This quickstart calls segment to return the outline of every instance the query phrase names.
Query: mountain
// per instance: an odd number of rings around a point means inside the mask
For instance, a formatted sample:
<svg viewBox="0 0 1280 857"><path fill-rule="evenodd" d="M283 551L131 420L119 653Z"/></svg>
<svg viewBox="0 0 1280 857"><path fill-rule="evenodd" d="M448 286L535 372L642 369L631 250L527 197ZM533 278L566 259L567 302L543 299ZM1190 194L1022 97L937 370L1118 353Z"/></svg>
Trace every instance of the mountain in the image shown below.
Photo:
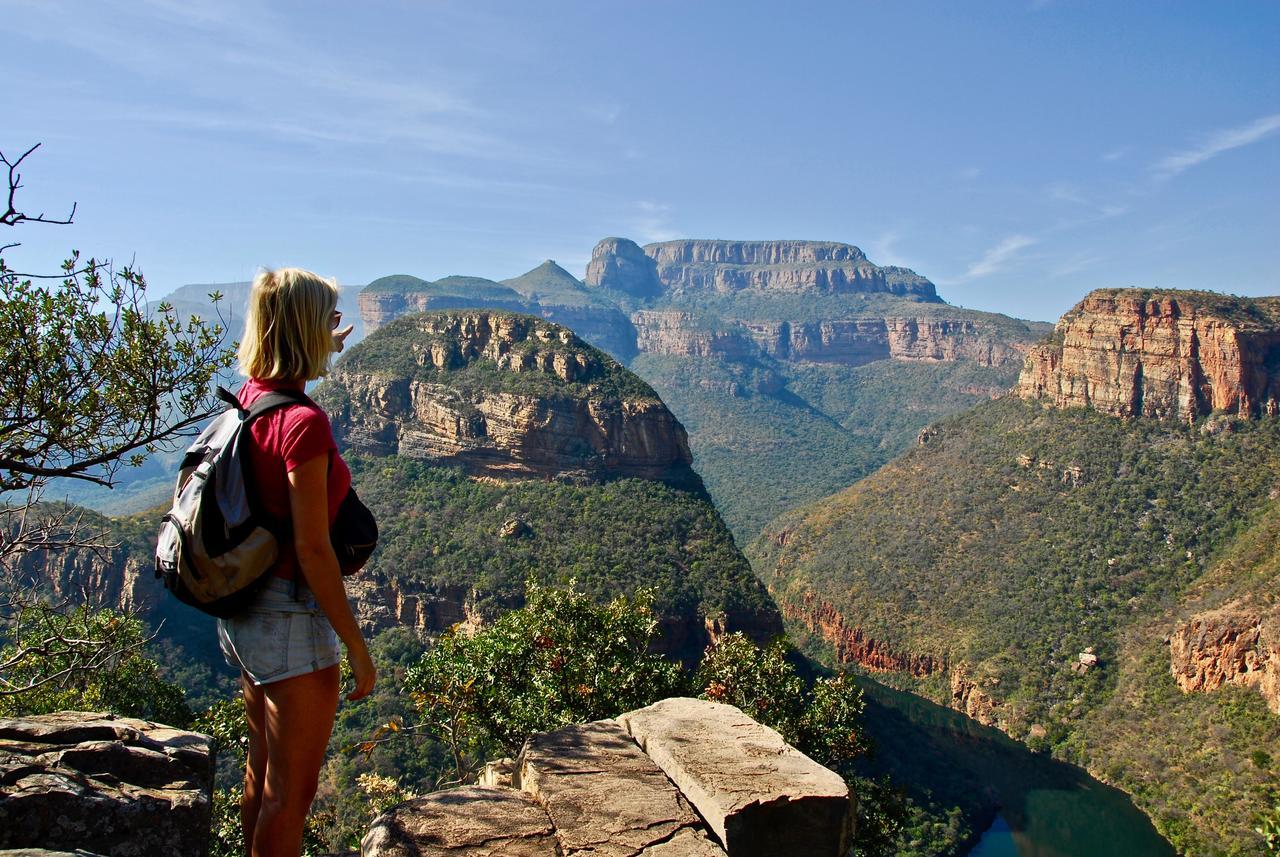
<svg viewBox="0 0 1280 857"><path fill-rule="evenodd" d="M520 603L527 578L563 584L571 580L600 598L652 587L668 651L692 657L719 634L741 629L762 642L781 631L781 617L719 517L694 469L684 430L652 389L627 369L562 326L534 316L487 310L457 310L405 316L381 327L344 357L315 395L332 417L335 433L352 466L361 495L377 514L384 539L374 560L356 584L360 615L373 630L402 623L430 635L459 622L479 622Z"/></svg>
<svg viewBox="0 0 1280 857"><path fill-rule="evenodd" d="M696 467L736 536L745 543L778 512L845 487L892 457L928 422L1003 392L1014 382L1024 354L1050 327L942 303L932 283L907 269L875 266L853 245L807 241L673 241L641 246L623 238L606 238L596 245L582 282L551 262L500 284L520 294L524 310L568 326L585 340L613 355L651 384L688 430ZM360 306L369 330L438 299L422 281L396 278L392 283L377 281L360 294ZM470 299L473 306L510 309L491 293L476 288Z"/></svg>
<svg viewBox="0 0 1280 857"><path fill-rule="evenodd" d="M1277 657L1276 591L1280 591L1280 433L1272 392L1279 379L1277 299L1243 299L1205 293L1105 290L1089 294L1028 357L1015 393L928 426L910 451L844 491L781 516L747 550L793 628L829 661L856 665L1000 728L1031 745L1087 767L1093 775L1127 790L1183 854L1259 852L1254 815L1272 803L1273 756L1280 753L1280 661Z"/></svg>

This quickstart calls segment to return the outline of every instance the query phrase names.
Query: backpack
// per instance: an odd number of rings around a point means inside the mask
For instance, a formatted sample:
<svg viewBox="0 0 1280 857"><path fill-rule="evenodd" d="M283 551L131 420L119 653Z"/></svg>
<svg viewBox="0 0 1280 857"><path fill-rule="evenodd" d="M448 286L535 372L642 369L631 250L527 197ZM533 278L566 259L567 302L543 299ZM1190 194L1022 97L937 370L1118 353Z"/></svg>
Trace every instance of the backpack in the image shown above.
<svg viewBox="0 0 1280 857"><path fill-rule="evenodd" d="M303 392L289 390L269 391L245 409L234 395L220 386L216 394L230 405L198 437L185 454L180 467L171 510L163 517L155 557L156 574L180 601L219 618L230 618L245 608L272 578L268 573L278 559L280 542L292 536L291 522L273 519L260 507L243 443L250 437L249 426L260 416L285 405L312 402ZM376 521L352 489L342 502L330 535L344 575L353 573L366 563L377 542Z"/></svg>

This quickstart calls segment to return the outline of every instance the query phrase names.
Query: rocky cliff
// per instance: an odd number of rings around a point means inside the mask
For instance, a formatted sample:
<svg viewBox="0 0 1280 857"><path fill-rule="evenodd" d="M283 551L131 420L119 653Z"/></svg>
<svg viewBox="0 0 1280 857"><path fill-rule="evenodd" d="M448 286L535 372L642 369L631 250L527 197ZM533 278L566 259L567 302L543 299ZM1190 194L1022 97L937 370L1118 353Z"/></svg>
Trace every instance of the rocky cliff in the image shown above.
<svg viewBox="0 0 1280 857"><path fill-rule="evenodd" d="M732 293L745 290L800 293L888 293L930 302L938 300L934 284L903 268L883 269L870 262L858 247L834 242L804 241L757 241L679 240L645 245L643 252L653 263L652 270L638 257L634 243L614 238L602 241L596 246L586 277L587 285L612 285L634 294L638 286L651 293L657 284L665 291ZM618 276L625 269L627 277Z"/></svg>
<svg viewBox="0 0 1280 857"><path fill-rule="evenodd" d="M1061 406L1088 406L1117 416L1141 416L1188 419L1218 411L1245 416L1276 413L1280 390L1280 298L1237 298L1209 293L1112 289L1094 291L1059 321L1051 338L1030 351L1016 390L1024 398L1042 400Z"/></svg>
<svg viewBox="0 0 1280 857"><path fill-rule="evenodd" d="M376 332L333 372L319 397L331 409L336 437L355 452L373 455L396 455L461 466L474 473L501 477L646 478L688 487L699 487L684 430L653 391L607 356L559 325L528 316L484 311L459 311L406 317Z"/></svg>
<svg viewBox="0 0 1280 857"><path fill-rule="evenodd" d="M1228 684L1257 689L1273 713L1280 714L1280 616L1275 609L1251 608L1242 604L1232 604L1212 611L1196 615L1176 628L1169 639L1172 674L1180 689L1186 692L1212 692Z"/></svg>

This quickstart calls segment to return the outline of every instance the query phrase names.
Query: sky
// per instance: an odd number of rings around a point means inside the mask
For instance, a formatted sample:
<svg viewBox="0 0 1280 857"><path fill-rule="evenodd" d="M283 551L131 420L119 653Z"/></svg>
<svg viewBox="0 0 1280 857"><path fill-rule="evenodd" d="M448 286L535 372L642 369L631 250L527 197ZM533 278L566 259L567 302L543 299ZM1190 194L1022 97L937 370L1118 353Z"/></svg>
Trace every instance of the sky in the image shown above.
<svg viewBox="0 0 1280 857"><path fill-rule="evenodd" d="M384 275L513 277L551 258L581 278L593 245L602 237L838 240L857 245L877 264L905 265L933 280L950 303L1051 321L1096 287L1200 288L1246 295L1280 294L1280 3L1088 0L763 2L744 0L528 2L194 2L190 0L0 0L5 85L0 92L0 152L11 159L40 142L23 166L19 209L63 218L77 204L72 226L25 224L0 234L10 266L27 273L52 272L69 249L141 268L155 296L183 284L247 280L262 266L300 265L357 286Z"/></svg>

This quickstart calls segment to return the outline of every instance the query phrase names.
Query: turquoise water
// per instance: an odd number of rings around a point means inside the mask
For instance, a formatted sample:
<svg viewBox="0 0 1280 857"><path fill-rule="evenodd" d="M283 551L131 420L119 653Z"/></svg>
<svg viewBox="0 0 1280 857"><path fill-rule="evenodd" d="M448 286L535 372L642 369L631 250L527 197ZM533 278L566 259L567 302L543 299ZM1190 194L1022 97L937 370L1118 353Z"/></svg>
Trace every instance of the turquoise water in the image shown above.
<svg viewBox="0 0 1280 857"><path fill-rule="evenodd" d="M1173 857L1173 850L1126 794L1097 781L1080 768L1034 753L1001 733L952 710L860 677L867 703L866 724L876 745L875 766L907 785L915 800L962 806L978 830L986 830L970 857Z"/></svg>

